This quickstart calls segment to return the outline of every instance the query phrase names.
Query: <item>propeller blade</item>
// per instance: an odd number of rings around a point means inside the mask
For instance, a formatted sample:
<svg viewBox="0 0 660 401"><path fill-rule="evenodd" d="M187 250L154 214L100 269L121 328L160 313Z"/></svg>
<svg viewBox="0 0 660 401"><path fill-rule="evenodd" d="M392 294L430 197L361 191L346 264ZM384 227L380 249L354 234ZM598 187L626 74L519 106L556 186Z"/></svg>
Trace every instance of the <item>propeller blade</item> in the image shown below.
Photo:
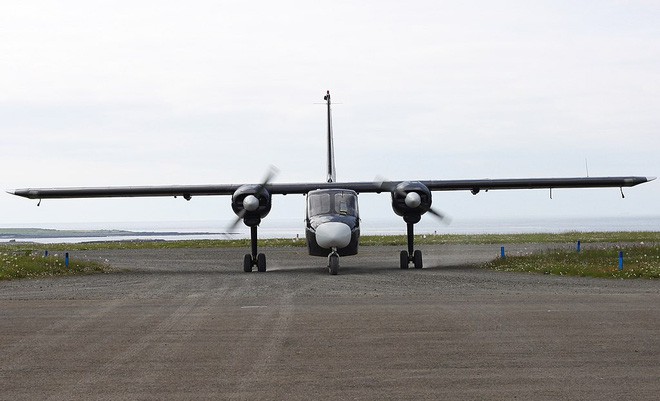
<svg viewBox="0 0 660 401"><path fill-rule="evenodd" d="M270 165L268 170L260 185L260 190L255 194L257 195L261 195L261 191L264 189L266 185L270 183L279 172L279 169L273 165Z"/></svg>
<svg viewBox="0 0 660 401"><path fill-rule="evenodd" d="M226 228L226 232L229 233L233 232L240 223L243 218L245 214L245 210L241 211L234 221Z"/></svg>
<svg viewBox="0 0 660 401"><path fill-rule="evenodd" d="M433 208L429 208L428 212L438 218L443 224L448 225L451 223L451 218L447 215Z"/></svg>
<svg viewBox="0 0 660 401"><path fill-rule="evenodd" d="M382 192L391 192L396 191L401 197L405 197L407 195L405 191L397 190L398 182L387 181L384 177L378 176L374 179L374 183L377 188L381 189Z"/></svg>

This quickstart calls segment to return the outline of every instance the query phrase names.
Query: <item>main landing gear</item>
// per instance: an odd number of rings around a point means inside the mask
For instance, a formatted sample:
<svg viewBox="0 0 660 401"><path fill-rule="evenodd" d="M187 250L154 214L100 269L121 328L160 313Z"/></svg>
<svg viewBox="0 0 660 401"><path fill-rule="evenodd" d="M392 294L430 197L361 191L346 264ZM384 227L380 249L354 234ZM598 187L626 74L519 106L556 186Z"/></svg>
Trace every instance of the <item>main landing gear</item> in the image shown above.
<svg viewBox="0 0 660 401"><path fill-rule="evenodd" d="M407 239L408 251L404 250L400 252L400 269L408 269L410 263L412 262L416 269L420 269L423 267L422 256L422 252L419 250L414 250L414 223L407 222Z"/></svg>
<svg viewBox="0 0 660 401"><path fill-rule="evenodd" d="M265 254L261 253L257 253L257 226L255 225L251 227L251 254L246 254L244 257L244 265L243 263L244 272L252 272L254 266L256 266L259 272L266 272L266 259Z"/></svg>

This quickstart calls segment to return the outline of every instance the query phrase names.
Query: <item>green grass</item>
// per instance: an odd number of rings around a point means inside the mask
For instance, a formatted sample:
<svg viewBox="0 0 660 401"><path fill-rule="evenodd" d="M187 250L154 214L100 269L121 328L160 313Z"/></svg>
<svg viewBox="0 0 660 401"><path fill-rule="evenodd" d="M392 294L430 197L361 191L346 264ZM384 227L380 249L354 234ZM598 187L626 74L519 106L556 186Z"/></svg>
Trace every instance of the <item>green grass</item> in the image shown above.
<svg viewBox="0 0 660 401"><path fill-rule="evenodd" d="M442 235L415 235L415 245L466 244L498 244L521 243L571 243L580 240L584 243L607 243L620 242L637 243L644 242L649 243L660 242L660 232L570 232L557 234L516 234ZM120 249L166 249L189 248L222 248L249 247L251 242L247 239L233 240L218 240L175 240L171 241L155 240L139 240L88 242L68 244L6 243L0 245L0 252L4 249L15 250L39 250L48 249L54 251L89 250ZM393 245L401 246L406 244L406 235L397 236L362 236L360 240L360 246L382 246ZM305 239L259 239L259 247L306 247Z"/></svg>
<svg viewBox="0 0 660 401"><path fill-rule="evenodd" d="M632 277L658 278L660 274L660 252L657 245L660 241L660 232L570 232L557 234L493 234L471 235L419 235L414 238L417 245L468 244L491 244L498 245L530 243L576 243L579 239L583 245L583 251L579 254L575 252L554 251L541 254L518 256L510 256L503 260L497 260L485 266L495 270L537 272L548 274L627 278ZM0 244L0 279L104 272L105 266L91 262L71 261L69 269L64 268L64 257L42 258L45 249L54 252L117 249L166 249L189 248L249 248L250 240L203 240L151 241L143 240L92 242L69 244L45 244L12 242ZM360 242L362 246L405 246L407 237L402 236L362 236ZM307 242L303 239L259 239L259 247L305 247ZM618 251L621 247L625 253L624 271L618 272ZM592 249L602 244L608 244L609 249Z"/></svg>
<svg viewBox="0 0 660 401"><path fill-rule="evenodd" d="M519 234L489 234L467 235L448 234L440 235L419 235L415 237L415 243L431 245L436 244L505 244L514 243L518 244L525 243L571 243L579 240L583 243L610 242L660 242L660 232L568 232L564 233L541 233ZM361 237L360 245L401 245L406 244L406 236L373 236Z"/></svg>
<svg viewBox="0 0 660 401"><path fill-rule="evenodd" d="M21 250L33 250L66 251L96 250L119 249L170 249L193 248L250 248L250 239L241 239L239 240L175 240L171 241L157 240L131 240L109 241L101 241L74 243L41 244L35 243L22 243L20 242L0 244L0 252L2 249ZM304 239L259 239L259 247L303 247L307 244Z"/></svg>
<svg viewBox="0 0 660 401"><path fill-rule="evenodd" d="M70 260L69 267L65 266L64 255L55 255L47 257L41 256L29 251L19 252L6 251L0 251L0 280L6 280L26 278L34 278L54 276L73 275L98 273L102 273L106 271L106 266L98 262Z"/></svg>
<svg viewBox="0 0 660 401"><path fill-rule="evenodd" d="M557 275L567 275L589 277L612 278L660 278L660 245L655 244L649 245L603 246L595 249L583 250L579 253L575 251L553 250L535 254L511 256L497 259L484 265L484 267L499 271L530 272ZM623 270L619 270L619 251L624 251L624 263Z"/></svg>

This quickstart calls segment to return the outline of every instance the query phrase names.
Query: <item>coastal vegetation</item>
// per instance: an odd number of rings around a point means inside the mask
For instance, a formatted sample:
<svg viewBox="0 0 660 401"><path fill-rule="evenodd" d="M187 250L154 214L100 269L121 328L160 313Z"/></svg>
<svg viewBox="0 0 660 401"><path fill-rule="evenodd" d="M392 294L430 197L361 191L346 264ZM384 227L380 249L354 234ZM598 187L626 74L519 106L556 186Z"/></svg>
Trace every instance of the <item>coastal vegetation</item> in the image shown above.
<svg viewBox="0 0 660 401"><path fill-rule="evenodd" d="M537 272L547 274L627 278L659 278L660 272L660 232L569 232L556 234L540 234L418 235L415 239L416 245L475 244L489 244L498 245L534 243L547 244L557 244L557 248L566 248L564 244L581 242L585 248L581 252L557 250L510 256L487 263L484 267L499 271ZM249 239L212 240L133 240L46 244L13 241L0 243L0 279L95 273L107 271L107 267L97 262L71 260L69 268L65 266L63 253L71 251L121 249L229 248L237 247L249 248ZM362 236L361 246L405 246L406 236ZM282 239L260 239L259 247L306 247L306 240L299 238ZM619 250L625 253L624 269L619 271L617 257ZM47 250L51 256L45 256Z"/></svg>
<svg viewBox="0 0 660 401"><path fill-rule="evenodd" d="M599 245L580 252L554 249L538 253L501 257L485 264L484 267L499 271L540 273L544 274L607 278L660 278L660 244L647 244L625 245L615 244Z"/></svg>
<svg viewBox="0 0 660 401"><path fill-rule="evenodd" d="M107 266L95 261L91 261L69 260L68 267L64 255L53 254L51 256L39 255L31 251L17 251L5 246L0 251L0 280L27 278L38 278L52 276L77 275L82 274L102 273L107 270Z"/></svg>

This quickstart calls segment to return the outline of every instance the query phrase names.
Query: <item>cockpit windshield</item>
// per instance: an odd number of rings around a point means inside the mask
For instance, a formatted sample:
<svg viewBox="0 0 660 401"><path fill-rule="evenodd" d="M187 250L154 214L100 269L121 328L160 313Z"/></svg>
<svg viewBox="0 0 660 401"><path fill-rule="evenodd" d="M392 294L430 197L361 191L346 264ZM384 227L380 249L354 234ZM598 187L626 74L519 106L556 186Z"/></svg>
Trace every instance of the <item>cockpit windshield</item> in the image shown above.
<svg viewBox="0 0 660 401"><path fill-rule="evenodd" d="M351 191L342 191L340 192L328 192L310 193L308 196L308 210L310 216L334 214L357 217L358 213L357 208L357 197L355 193Z"/></svg>
<svg viewBox="0 0 660 401"><path fill-rule="evenodd" d="M345 193L343 192L341 193L334 194L334 199L335 211L341 215L357 216L356 200L356 196L351 193Z"/></svg>

